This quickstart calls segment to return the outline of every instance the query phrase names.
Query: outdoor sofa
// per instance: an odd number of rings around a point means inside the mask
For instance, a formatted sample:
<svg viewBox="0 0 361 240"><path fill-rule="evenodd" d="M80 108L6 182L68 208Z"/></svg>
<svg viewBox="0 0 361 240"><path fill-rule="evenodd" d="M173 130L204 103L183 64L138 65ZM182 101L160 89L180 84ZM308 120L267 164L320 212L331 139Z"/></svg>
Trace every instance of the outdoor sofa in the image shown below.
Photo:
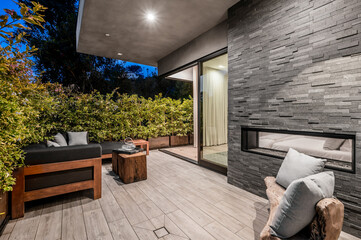
<svg viewBox="0 0 361 240"><path fill-rule="evenodd" d="M94 143L90 143L86 145L55 147L48 147L46 143L34 144L24 148L25 156L25 163L26 167L19 168L13 173L16 179L16 183L11 194L11 215L12 219L23 217L25 208L24 203L30 201L82 190L89 189L93 189L93 198L97 199L101 197L101 169L102 159L111 158L112 150L121 147L123 143L119 142L105 142L100 144Z"/></svg>

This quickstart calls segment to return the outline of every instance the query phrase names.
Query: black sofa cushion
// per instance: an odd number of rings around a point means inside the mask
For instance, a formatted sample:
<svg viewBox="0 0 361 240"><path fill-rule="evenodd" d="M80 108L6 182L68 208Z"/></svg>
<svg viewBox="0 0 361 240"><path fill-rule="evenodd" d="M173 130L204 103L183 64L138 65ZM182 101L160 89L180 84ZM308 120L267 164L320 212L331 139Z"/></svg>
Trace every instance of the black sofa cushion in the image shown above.
<svg viewBox="0 0 361 240"><path fill-rule="evenodd" d="M71 161L84 159L97 158L101 158L101 151L102 147L98 144L88 144L90 145L77 146L53 147L46 148L32 146L32 148L25 148L24 150L26 154L25 157L25 165L33 165L51 163Z"/></svg>
<svg viewBox="0 0 361 240"><path fill-rule="evenodd" d="M44 142L41 143L28 145L22 149L26 152L30 150L37 150L46 149L48 148L46 143Z"/></svg>
<svg viewBox="0 0 361 240"><path fill-rule="evenodd" d="M122 147L123 145L123 143L121 142L102 142L104 143L100 143L100 144L102 148L102 152L103 156L105 154L111 154L114 149L118 149Z"/></svg>
<svg viewBox="0 0 361 240"><path fill-rule="evenodd" d="M87 168L75 169L72 170L55 172L28 176L25 177L25 191L29 191L52 187L79 182L90 180L93 180L93 170L92 166Z"/></svg>

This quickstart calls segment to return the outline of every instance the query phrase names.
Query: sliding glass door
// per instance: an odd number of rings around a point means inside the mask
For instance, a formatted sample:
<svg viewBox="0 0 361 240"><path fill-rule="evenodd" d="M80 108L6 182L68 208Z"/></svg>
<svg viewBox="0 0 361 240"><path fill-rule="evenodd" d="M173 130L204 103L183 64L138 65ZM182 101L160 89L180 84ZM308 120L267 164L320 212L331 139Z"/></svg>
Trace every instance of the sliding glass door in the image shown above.
<svg viewBox="0 0 361 240"><path fill-rule="evenodd" d="M201 63L200 94L200 117L201 121L200 128L200 163L204 165L212 165L221 168L227 168L227 162L228 144L227 140L228 112L228 55L226 54L221 55Z"/></svg>

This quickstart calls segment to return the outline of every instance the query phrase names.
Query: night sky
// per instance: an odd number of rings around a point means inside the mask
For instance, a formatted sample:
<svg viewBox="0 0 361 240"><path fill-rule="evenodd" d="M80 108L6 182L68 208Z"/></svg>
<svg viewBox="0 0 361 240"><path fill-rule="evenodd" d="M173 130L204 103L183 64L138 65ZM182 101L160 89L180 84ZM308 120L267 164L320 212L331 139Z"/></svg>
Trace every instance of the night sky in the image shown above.
<svg viewBox="0 0 361 240"><path fill-rule="evenodd" d="M3 9L12 9L18 12L19 12L19 10L18 5L11 0L0 0L0 6L1 12L0 10L0 15L2 15L4 14ZM125 62L125 66L136 65L137 65L141 66L143 70L143 74L145 77L150 76L151 76L153 72L157 73L157 68L150 66L139 64L129 62Z"/></svg>

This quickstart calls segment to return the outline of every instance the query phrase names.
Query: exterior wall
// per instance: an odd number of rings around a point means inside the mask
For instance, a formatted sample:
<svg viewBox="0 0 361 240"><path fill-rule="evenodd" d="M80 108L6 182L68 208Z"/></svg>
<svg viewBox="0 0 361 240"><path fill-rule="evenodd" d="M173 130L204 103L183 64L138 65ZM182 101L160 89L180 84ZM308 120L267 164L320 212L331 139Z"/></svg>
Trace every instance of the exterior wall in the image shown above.
<svg viewBox="0 0 361 240"><path fill-rule="evenodd" d="M218 25L206 32L201 35L185 45L181 47L167 56L161 59L158 63L158 75L162 75L172 71L185 65L195 61L201 58L224 48L227 47L227 30L228 28L226 20Z"/></svg>
<svg viewBox="0 0 361 240"><path fill-rule="evenodd" d="M80 34L81 27L83 14L84 2L86 0L79 0L79 9L77 22L76 31L76 48L78 51L78 46Z"/></svg>
<svg viewBox="0 0 361 240"><path fill-rule="evenodd" d="M308 1L288 0L243 0L229 10L228 52L229 56L229 123L228 182L246 190L265 197L264 178L269 175L276 176L282 160L241 151L241 126L251 126L262 128L356 134L356 174L335 171L336 179L335 195L345 204L345 215L344 230L361 238L361 54L361 0L312 0Z"/></svg>

